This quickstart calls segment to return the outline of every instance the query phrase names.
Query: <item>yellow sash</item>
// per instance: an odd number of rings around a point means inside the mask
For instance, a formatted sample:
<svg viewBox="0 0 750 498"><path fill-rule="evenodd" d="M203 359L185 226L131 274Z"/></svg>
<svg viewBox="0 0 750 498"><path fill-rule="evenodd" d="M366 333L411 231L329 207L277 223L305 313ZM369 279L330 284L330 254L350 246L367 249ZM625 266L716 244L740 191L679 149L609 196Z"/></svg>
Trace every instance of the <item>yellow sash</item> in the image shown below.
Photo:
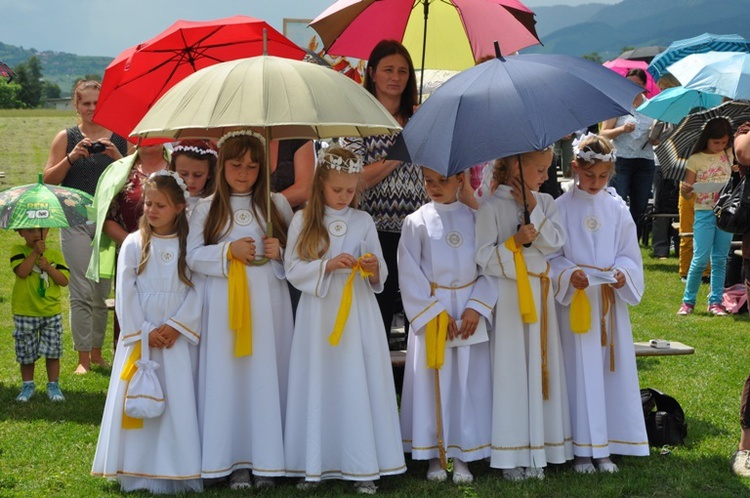
<svg viewBox="0 0 750 498"><path fill-rule="evenodd" d="M349 315L353 298L353 284L355 275L359 272L362 278L366 278L374 275L373 273L365 271L361 266L360 261L363 257L368 257L372 255L366 254L358 259L349 276L345 284L341 300L333 330L328 339L330 345L334 347L338 345Z"/></svg>
<svg viewBox="0 0 750 498"><path fill-rule="evenodd" d="M522 249L517 246L514 237L510 236L503 245L514 254L514 260L518 293L520 314L524 323L537 323L537 317L530 283Z"/></svg>
<svg viewBox="0 0 750 498"><path fill-rule="evenodd" d="M229 326L230 330L236 331L235 356L239 357L252 355L252 329L251 306L245 265L239 260L235 259L229 250L226 258L230 259L228 277L228 300Z"/></svg>
<svg viewBox="0 0 750 498"><path fill-rule="evenodd" d="M611 312L615 302L614 289L609 285L601 285L601 292L602 309L601 316L601 346L607 346L607 319L608 317L611 325L613 316ZM614 341L614 332L610 326L609 339L610 367L610 371L615 372Z"/></svg>
<svg viewBox="0 0 750 498"><path fill-rule="evenodd" d="M444 310L436 316L425 325L425 340L427 368L436 369L440 369L444 362L444 357L447 332L449 321L449 314Z"/></svg>
<svg viewBox="0 0 750 498"><path fill-rule="evenodd" d="M138 369L136 363L141 357L141 341L139 340L134 346L120 374L120 379L127 382L126 391L130 381ZM131 417L125 414L123 405L122 421L121 425L123 429L139 429L143 428L143 420L141 419Z"/></svg>
<svg viewBox="0 0 750 498"><path fill-rule="evenodd" d="M591 305L584 289L576 289L572 298L570 308L570 325L572 332L580 334L587 333L591 327Z"/></svg>

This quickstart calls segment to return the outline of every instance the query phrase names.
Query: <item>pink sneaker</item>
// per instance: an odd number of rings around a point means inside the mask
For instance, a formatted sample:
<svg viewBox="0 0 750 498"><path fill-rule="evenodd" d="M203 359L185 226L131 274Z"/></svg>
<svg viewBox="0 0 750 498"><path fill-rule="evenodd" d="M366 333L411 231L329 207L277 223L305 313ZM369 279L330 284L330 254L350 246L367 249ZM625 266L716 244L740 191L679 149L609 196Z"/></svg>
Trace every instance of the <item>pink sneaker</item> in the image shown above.
<svg viewBox="0 0 750 498"><path fill-rule="evenodd" d="M678 310L677 315L687 315L692 314L695 306L688 303L684 303L684 301L681 305L680 309Z"/></svg>
<svg viewBox="0 0 750 498"><path fill-rule="evenodd" d="M708 306L707 311L715 316L727 316L728 314L724 307L720 304L712 304Z"/></svg>

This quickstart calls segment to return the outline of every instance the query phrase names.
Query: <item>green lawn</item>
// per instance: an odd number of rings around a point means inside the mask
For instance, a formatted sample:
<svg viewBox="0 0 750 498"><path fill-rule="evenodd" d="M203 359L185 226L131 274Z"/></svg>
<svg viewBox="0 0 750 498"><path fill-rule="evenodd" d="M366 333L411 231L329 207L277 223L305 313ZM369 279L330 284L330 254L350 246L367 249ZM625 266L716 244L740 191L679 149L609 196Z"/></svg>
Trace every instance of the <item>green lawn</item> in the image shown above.
<svg viewBox="0 0 750 498"><path fill-rule="evenodd" d="M452 484L429 483L424 480L425 464L410 462L407 475L381 480L379 494L391 496L441 496L464 497L504 495L537 497L604 496L741 496L750 491L750 480L737 479L729 472L728 461L739 439L738 409L740 390L750 369L747 365L750 325L748 317L711 317L704 312L707 287L702 286L695 316L675 317L683 289L678 277L675 258L664 261L652 259L644 248L647 289L642 304L631 310L636 341L660 338L676 340L695 347L696 355L638 359L641 385L656 388L677 398L686 412L689 432L686 445L661 454L656 448L648 458L619 458L620 474L579 476L566 467L549 469L545 482L508 483L484 463L472 465L477 479L473 485L457 487ZM14 278L6 263L0 270L0 497L75 496L110 496L120 494L116 485L89 475L110 372L100 369L81 377L71 375L77 363L65 317L64 354L60 384L68 400L63 404L50 404L41 388L46 381L43 362L37 365L37 395L25 406L14 401L21 383L14 353L9 296ZM7 174L0 187L33 182L44 164L53 134L74 122L74 114L49 111L0 111L0 170ZM275 488L252 493L267 497L349 495L351 487L343 483L327 483L312 491L302 492L285 483ZM23 239L11 231L0 235L0 255L7 255L11 245ZM239 496L248 494L219 488L206 490L207 496Z"/></svg>

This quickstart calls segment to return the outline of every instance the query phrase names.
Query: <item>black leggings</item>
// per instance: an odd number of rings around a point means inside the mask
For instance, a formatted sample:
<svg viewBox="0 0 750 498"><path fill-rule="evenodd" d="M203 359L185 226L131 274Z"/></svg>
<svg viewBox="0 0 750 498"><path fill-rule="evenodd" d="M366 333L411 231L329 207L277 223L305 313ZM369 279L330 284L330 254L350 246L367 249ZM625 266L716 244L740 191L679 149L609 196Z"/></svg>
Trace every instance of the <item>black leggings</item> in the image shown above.
<svg viewBox="0 0 750 498"><path fill-rule="evenodd" d="M388 232L383 232L379 231L378 234L384 258L388 271L388 276L384 284L383 292L376 294L376 296L383 320L387 338L390 339L391 333L391 328L394 314L402 308L400 302L397 260L397 253L400 237L400 233Z"/></svg>

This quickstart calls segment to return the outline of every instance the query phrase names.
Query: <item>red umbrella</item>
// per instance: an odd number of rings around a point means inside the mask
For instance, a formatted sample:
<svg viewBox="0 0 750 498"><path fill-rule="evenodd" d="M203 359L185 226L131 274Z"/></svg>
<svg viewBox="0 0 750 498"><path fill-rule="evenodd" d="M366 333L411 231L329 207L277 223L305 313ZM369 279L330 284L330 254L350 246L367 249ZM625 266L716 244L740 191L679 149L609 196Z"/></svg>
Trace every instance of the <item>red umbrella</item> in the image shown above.
<svg viewBox="0 0 750 498"><path fill-rule="evenodd" d="M629 70L635 68L642 69L646 74L646 97L651 98L660 93L660 90L653 78L647 70L648 63L638 60L634 60L617 58L613 60L605 62L603 65L623 76L626 76Z"/></svg>
<svg viewBox="0 0 750 498"><path fill-rule="evenodd" d="M169 89L187 76L205 67L222 62L264 54L264 29L267 37L266 54L300 60L305 56L305 51L284 36L264 21L246 16L236 16L228 18L197 22L180 20L152 39L124 51L112 61L105 71L102 87L93 121L126 138L155 102Z"/></svg>

